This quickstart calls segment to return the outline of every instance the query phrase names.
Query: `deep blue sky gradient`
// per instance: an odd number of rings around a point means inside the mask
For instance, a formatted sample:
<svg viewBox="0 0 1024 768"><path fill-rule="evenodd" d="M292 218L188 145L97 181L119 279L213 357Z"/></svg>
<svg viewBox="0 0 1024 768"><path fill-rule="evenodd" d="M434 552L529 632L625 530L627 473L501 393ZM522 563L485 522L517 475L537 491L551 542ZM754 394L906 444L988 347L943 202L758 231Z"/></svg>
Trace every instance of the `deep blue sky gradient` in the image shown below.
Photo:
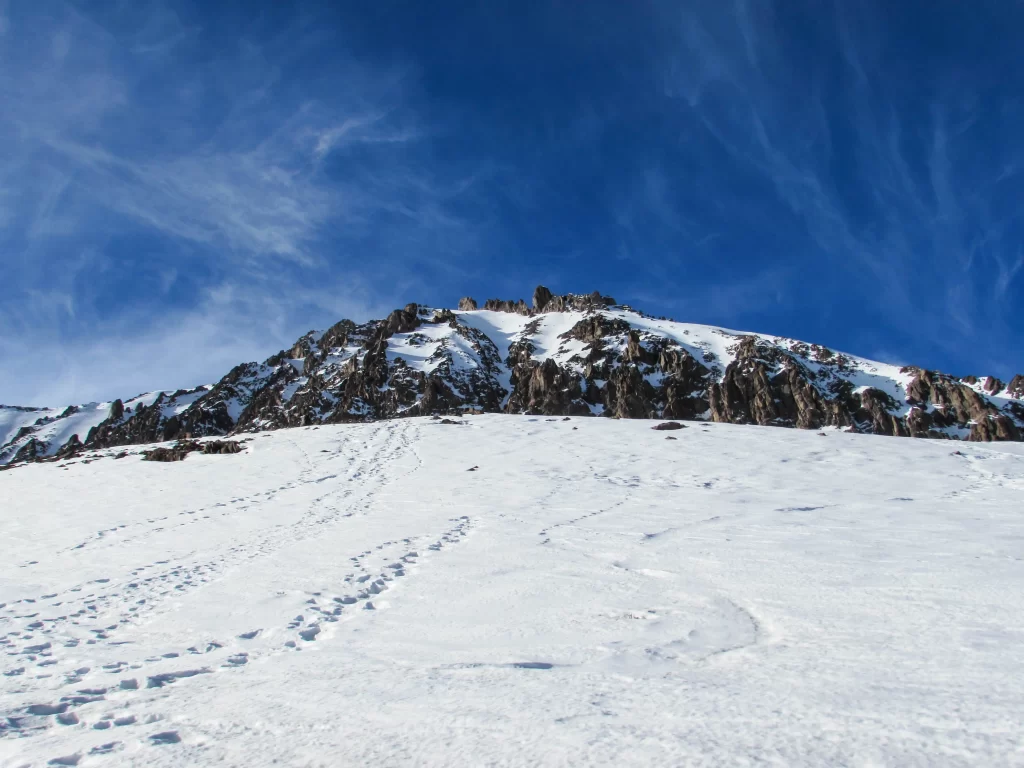
<svg viewBox="0 0 1024 768"><path fill-rule="evenodd" d="M1024 116L1024 5L1002 2L543 2L70 2L0 3L0 403L59 404L211 382L238 361L264 358L312 327L380 315L407 301L451 306L460 296L526 298L538 282L559 292L600 290L657 315L803 339L886 361L1006 377L1022 371Z"/></svg>

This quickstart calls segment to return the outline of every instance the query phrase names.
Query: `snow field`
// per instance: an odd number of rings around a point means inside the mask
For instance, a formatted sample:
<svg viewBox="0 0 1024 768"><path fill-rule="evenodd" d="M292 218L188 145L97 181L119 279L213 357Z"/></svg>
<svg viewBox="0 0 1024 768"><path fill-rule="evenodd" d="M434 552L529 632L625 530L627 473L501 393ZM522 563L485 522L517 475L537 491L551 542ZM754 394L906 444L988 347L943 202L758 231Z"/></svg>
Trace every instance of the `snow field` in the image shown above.
<svg viewBox="0 0 1024 768"><path fill-rule="evenodd" d="M698 423L668 436L646 421L470 416L461 427L420 419L278 431L255 435L238 456L192 455L179 465L142 462L138 456L23 466L0 475L0 746L0 765L160 766L229 765L1024 765L1019 721L1024 707L1024 448Z"/></svg>

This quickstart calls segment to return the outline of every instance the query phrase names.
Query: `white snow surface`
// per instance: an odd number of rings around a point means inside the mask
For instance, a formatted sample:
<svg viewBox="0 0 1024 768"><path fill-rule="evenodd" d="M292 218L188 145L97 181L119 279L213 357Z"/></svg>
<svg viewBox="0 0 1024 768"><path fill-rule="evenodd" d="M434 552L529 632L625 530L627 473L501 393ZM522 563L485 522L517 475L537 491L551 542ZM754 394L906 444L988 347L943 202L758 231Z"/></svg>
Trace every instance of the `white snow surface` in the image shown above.
<svg viewBox="0 0 1024 768"><path fill-rule="evenodd" d="M32 436L47 444L45 455L54 455L75 433L84 441L90 429L98 425L109 416L111 402L86 404L78 407L78 411L62 418L65 408L47 408L31 411L6 407L0 408L0 438L4 438L0 445L3 446L13 439L20 427L33 425L38 419L44 419L45 423L33 432Z"/></svg>
<svg viewBox="0 0 1024 768"><path fill-rule="evenodd" d="M54 417L58 415L59 411L47 408L22 408L6 406L0 406L0 446L4 446L13 440L20 429L34 424L39 418Z"/></svg>
<svg viewBox="0 0 1024 768"><path fill-rule="evenodd" d="M47 446L41 455L52 456L75 434L84 442L91 429L98 426L110 416L112 401L72 406L70 414L64 415L70 408L24 408L0 406L0 464L12 459L17 449L30 436ZM162 410L163 417L169 417L183 412L210 389L212 385L204 385L191 392L187 392L177 395L172 391L156 391L139 395L124 401L124 407L134 409L140 405L151 406L161 395L168 398ZM35 426L38 421L43 422L19 442L13 440L21 428Z"/></svg>
<svg viewBox="0 0 1024 768"><path fill-rule="evenodd" d="M1024 765L1020 720L1024 707L1024 446L906 440L842 433L692 423L671 442L648 422L487 415L454 427L421 418L257 433L238 455L192 455L180 464L151 463L105 451L62 464L28 464L0 474L0 765L108 766L286 766Z"/></svg>

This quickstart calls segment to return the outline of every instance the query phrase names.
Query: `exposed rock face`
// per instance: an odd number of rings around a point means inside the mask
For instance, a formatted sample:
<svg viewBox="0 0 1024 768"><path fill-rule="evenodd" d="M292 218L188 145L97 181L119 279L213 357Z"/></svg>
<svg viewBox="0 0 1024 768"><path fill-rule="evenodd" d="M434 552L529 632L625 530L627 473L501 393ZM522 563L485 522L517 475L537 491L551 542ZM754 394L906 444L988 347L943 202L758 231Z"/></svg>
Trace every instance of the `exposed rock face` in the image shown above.
<svg viewBox="0 0 1024 768"><path fill-rule="evenodd" d="M601 293L557 295L538 285L531 302L489 299L480 311L472 298L461 299L458 311L408 304L382 319L359 324L345 319L323 332L309 332L264 362L238 365L214 385L62 409L4 408L10 429L0 450L0 463L73 455L87 449L176 440L184 447L200 437L304 425L471 412L525 413L552 416L597 415L616 418L687 419L817 429L832 427L880 435L979 440L1024 440L1024 376L1017 375L1007 384L993 377L956 377L917 368L900 369L843 355L821 346L775 337L735 334L720 329L653 318L620 305Z"/></svg>
<svg viewBox="0 0 1024 768"><path fill-rule="evenodd" d="M1001 411L992 402L966 383L947 375L932 371L916 369L907 369L916 371L916 376L907 387L907 400L913 407L907 424L912 436L938 436L930 433L935 428L942 428L965 423L970 424L971 439L981 441L1004 440L1021 440L1020 431L1011 416ZM983 382L982 391L994 394L1003 389L1003 384L997 379L989 378Z"/></svg>
<svg viewBox="0 0 1024 768"><path fill-rule="evenodd" d="M17 462L30 461L46 455L46 444L31 437L21 445L17 450L13 457L12 463Z"/></svg>
<svg viewBox="0 0 1024 768"><path fill-rule="evenodd" d="M539 286L534 290L533 301L533 308L538 311L543 311L544 307L548 304L553 297L553 295L549 289L544 286Z"/></svg>
<svg viewBox="0 0 1024 768"><path fill-rule="evenodd" d="M192 440L183 440L170 447L159 447L143 452L143 460L149 461L170 462L183 461L190 453L197 452L209 455L220 455L240 453L242 449L240 442L231 440L220 441L214 440L203 442Z"/></svg>
<svg viewBox="0 0 1024 768"><path fill-rule="evenodd" d="M843 391L836 391L837 400L828 400L818 387L814 386L815 375L799 357L778 348L759 345L756 337L744 337L735 348L735 360L726 367L722 381L710 385L708 391L711 414L713 421L767 425L777 424L812 429L824 426L849 426L848 403L843 404Z"/></svg>
<svg viewBox="0 0 1024 768"><path fill-rule="evenodd" d="M513 390L505 412L550 415L558 414L589 415L591 410L583 399L579 377L561 367L553 360L549 358L542 363L532 360L522 362L514 368L512 378ZM518 358L522 361L525 355L521 353Z"/></svg>
<svg viewBox="0 0 1024 768"><path fill-rule="evenodd" d="M202 443L202 453L209 455L224 455L240 453L242 449L240 441L231 440L212 440Z"/></svg>
<svg viewBox="0 0 1024 768"><path fill-rule="evenodd" d="M58 451L56 455L57 458L66 458L74 455L81 451L83 446L77 434L73 434L63 446Z"/></svg>
<svg viewBox="0 0 1024 768"><path fill-rule="evenodd" d="M603 390L603 401L604 413L616 418L657 418L659 414L655 402L658 393L636 366L628 365L612 368L608 381Z"/></svg>
<svg viewBox="0 0 1024 768"><path fill-rule="evenodd" d="M899 405L889 394L874 388L869 388L860 393L861 407L855 411L854 418L859 431L882 435L897 436L905 436L909 434L904 422L896 413L899 409Z"/></svg>
<svg viewBox="0 0 1024 768"><path fill-rule="evenodd" d="M199 444L195 442L180 442L172 447L158 447L148 451L143 451L143 460L147 461L164 462L170 462L181 461L185 459L189 453L199 450Z"/></svg>
<svg viewBox="0 0 1024 768"><path fill-rule="evenodd" d="M130 414L121 401L115 401L111 406L108 418L89 430L85 442L87 446L96 448L172 440L184 437L225 433L234 427L234 422L223 409L217 409L218 388L212 389L179 390L173 393L159 393L150 405L138 404ZM209 408L201 410L182 409L182 413L176 413L180 401L196 400L202 398L209 398ZM217 387L231 386L223 382L237 378L237 367Z"/></svg>
<svg viewBox="0 0 1024 768"><path fill-rule="evenodd" d="M584 312L602 309L615 304L614 299L602 295L596 291L590 294L580 295L569 294L561 296L550 296L537 311L550 312L579 311ZM547 291L542 285L537 289Z"/></svg>
<svg viewBox="0 0 1024 768"><path fill-rule="evenodd" d="M409 304L403 309L396 309L387 317L387 336L393 335L397 333L407 333L419 326L418 308L416 304Z"/></svg>
<svg viewBox="0 0 1024 768"><path fill-rule="evenodd" d="M531 315L531 310L522 299L515 302L509 300L489 299L485 301L484 310L491 311L508 312L523 315Z"/></svg>

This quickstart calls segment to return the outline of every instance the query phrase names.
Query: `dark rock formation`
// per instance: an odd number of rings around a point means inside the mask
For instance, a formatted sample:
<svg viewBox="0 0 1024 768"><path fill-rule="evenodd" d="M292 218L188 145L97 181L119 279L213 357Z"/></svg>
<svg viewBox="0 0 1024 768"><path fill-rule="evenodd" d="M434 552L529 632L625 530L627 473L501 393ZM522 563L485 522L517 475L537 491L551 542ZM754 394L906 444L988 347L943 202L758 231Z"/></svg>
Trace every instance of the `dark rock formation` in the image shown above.
<svg viewBox="0 0 1024 768"><path fill-rule="evenodd" d="M950 376L936 372L918 369L916 377L907 387L907 401L921 413L916 418L918 432L924 432L923 436L936 436L927 433L931 426L947 427L959 424L970 424L971 440L987 441L1000 440L1021 440L1020 431L1011 418L1002 412L992 403L966 384ZM909 424L911 436L917 436L913 424ZM931 405L934 409L930 414L923 409ZM997 392L1003 388L998 385Z"/></svg>
<svg viewBox="0 0 1024 768"><path fill-rule="evenodd" d="M180 443L171 447L159 447L142 452L143 460L147 461L162 462L171 462L184 460L191 451L199 450L198 443L189 442L187 443Z"/></svg>
<svg viewBox="0 0 1024 768"><path fill-rule="evenodd" d="M543 311L545 306L551 301L553 295L549 289L543 286L537 286L533 295L533 308L538 311Z"/></svg>
<svg viewBox="0 0 1024 768"><path fill-rule="evenodd" d="M603 296L598 292L580 295L574 294L568 294L560 296L551 296L549 291L542 286L538 286L537 291L547 292L548 296L542 307L537 308L537 312L560 312L571 311L588 312L597 311L615 305L615 300L610 297ZM535 306L537 296L535 291Z"/></svg>
<svg viewBox="0 0 1024 768"><path fill-rule="evenodd" d="M31 436L16 452L13 457L12 463L17 462L31 461L46 455L46 444Z"/></svg>
<svg viewBox="0 0 1024 768"><path fill-rule="evenodd" d="M860 393L860 406L853 414L853 419L858 431L891 436L907 436L908 432L904 422L897 414L899 410L899 405L890 395L875 388L869 388Z"/></svg>
<svg viewBox="0 0 1024 768"><path fill-rule="evenodd" d="M78 435L74 433L57 452L55 455L58 458L67 458L76 454L82 450L83 446Z"/></svg>
<svg viewBox="0 0 1024 768"><path fill-rule="evenodd" d="M489 299L485 301L484 309L490 311L508 312L523 315L531 315L531 310L522 299L514 302L509 300Z"/></svg>
<svg viewBox="0 0 1024 768"><path fill-rule="evenodd" d="M563 368L550 358L541 363L531 359L524 362L522 351L519 353L520 362L513 371L512 380L513 390L505 410L510 413L523 413L545 415L590 415L590 410L582 396L582 390L579 376Z"/></svg>
<svg viewBox="0 0 1024 768"><path fill-rule="evenodd" d="M235 454L241 452L242 448L240 441L230 440L219 441L217 440L211 440L202 443L202 453L210 455L220 455Z"/></svg>
<svg viewBox="0 0 1024 768"><path fill-rule="evenodd" d="M125 410L123 403L120 399L116 399L111 405L108 419L112 421L119 421L124 417Z"/></svg>
<svg viewBox="0 0 1024 768"><path fill-rule="evenodd" d="M149 461L168 462L183 461L190 453L197 452L214 455L233 454L241 452L241 444L237 441L214 441L201 442L194 440L182 440L170 447L159 447L143 452L143 460Z"/></svg>
<svg viewBox="0 0 1024 768"><path fill-rule="evenodd" d="M544 313L573 311L580 312L594 312L616 305L615 299L595 292L588 294L576 294L554 295L546 286L537 286L533 295L532 309L521 299L517 301L489 299L484 304L484 310L506 312L529 316Z"/></svg>
<svg viewBox="0 0 1024 768"><path fill-rule="evenodd" d="M419 325L418 308L416 304L409 304L403 309L396 309L389 315L386 321L388 336L400 333L407 333L416 329Z"/></svg>

